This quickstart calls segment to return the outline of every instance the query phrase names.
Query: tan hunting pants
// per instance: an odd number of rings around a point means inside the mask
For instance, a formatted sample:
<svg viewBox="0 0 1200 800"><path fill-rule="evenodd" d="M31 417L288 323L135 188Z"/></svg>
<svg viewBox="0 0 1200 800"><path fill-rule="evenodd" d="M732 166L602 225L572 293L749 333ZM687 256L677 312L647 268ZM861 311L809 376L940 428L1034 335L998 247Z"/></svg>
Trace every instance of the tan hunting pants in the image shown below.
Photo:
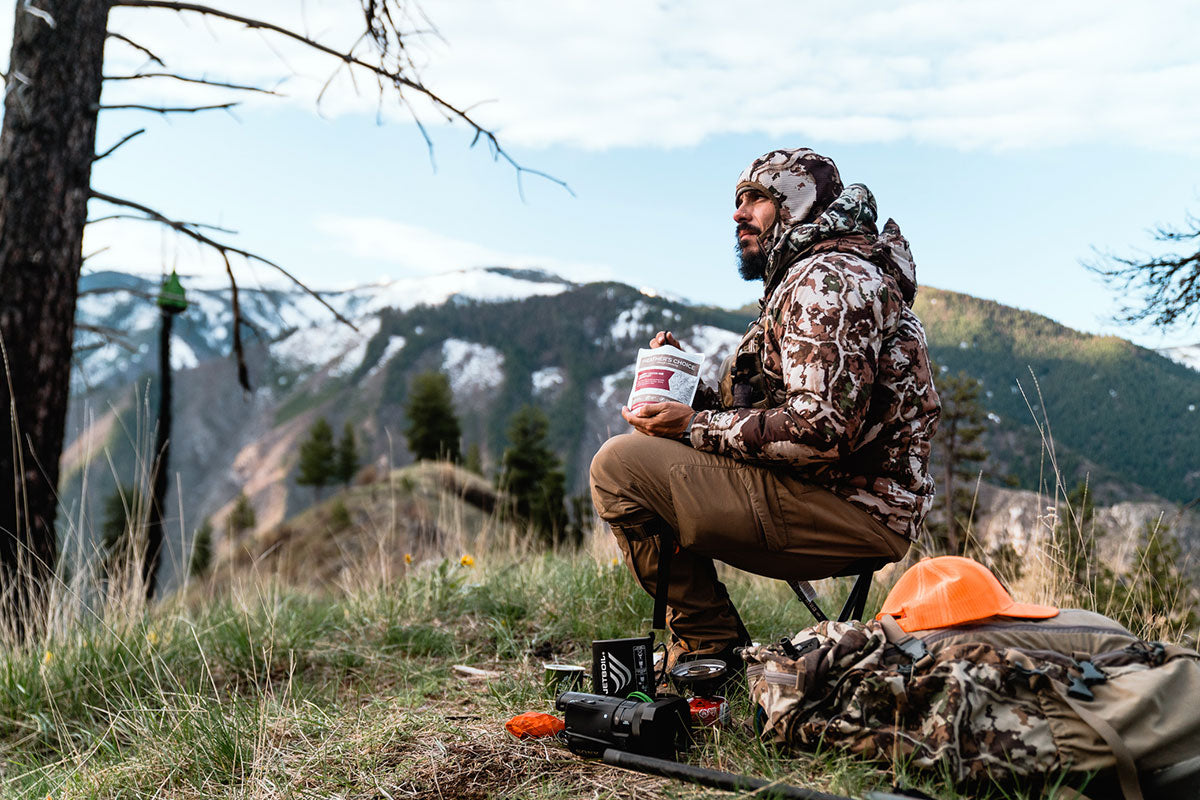
<svg viewBox="0 0 1200 800"><path fill-rule="evenodd" d="M659 557L657 537L666 525L680 545L671 562L667 595L669 628L688 653L713 654L742 639L744 629L723 584L717 579L713 558L747 571L774 578L808 580L829 577L857 559L877 556L897 561L907 551L908 541L865 511L825 489L792 476L786 472L696 450L680 442L636 433L615 436L604 443L592 461L590 477L593 502L599 516L609 524L631 570L648 593L655 594Z"/></svg>

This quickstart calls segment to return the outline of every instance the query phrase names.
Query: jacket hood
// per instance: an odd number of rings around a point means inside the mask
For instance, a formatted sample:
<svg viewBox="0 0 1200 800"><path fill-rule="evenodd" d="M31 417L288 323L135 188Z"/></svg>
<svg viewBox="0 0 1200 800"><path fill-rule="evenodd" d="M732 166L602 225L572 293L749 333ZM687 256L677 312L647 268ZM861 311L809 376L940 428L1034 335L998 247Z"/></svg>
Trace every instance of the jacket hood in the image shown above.
<svg viewBox="0 0 1200 800"><path fill-rule="evenodd" d="M795 262L816 250L840 250L854 253L874 263L895 280L906 303L911 306L916 294L915 266L908 243L895 220L889 219L880 233L876 225L877 213L875 198L864 184L853 184L844 188L834 161L807 148L772 151L757 159L740 174L734 200L748 189L756 190L771 198L776 206L776 223L759 236L760 244L768 255L764 278L765 294L769 295Z"/></svg>

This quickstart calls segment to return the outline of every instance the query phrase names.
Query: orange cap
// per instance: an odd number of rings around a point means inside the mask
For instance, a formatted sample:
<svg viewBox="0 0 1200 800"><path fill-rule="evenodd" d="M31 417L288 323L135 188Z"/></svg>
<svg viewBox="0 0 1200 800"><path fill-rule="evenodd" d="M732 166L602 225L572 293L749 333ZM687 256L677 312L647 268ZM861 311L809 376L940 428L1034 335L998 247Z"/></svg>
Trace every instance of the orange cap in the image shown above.
<svg viewBox="0 0 1200 800"><path fill-rule="evenodd" d="M890 591L877 618L887 614L895 617L901 628L907 632L952 626L999 615L1026 618L1050 618L1060 613L1056 607L1014 602L1011 596L989 569L972 559L955 556L943 556L923 559L906 571Z"/></svg>

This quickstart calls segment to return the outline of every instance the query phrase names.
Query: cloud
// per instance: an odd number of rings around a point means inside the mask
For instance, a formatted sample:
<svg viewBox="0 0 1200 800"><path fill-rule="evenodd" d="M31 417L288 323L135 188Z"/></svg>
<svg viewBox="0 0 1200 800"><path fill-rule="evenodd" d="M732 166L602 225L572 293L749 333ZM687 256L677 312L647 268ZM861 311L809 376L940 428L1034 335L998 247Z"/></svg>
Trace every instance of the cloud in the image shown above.
<svg viewBox="0 0 1200 800"><path fill-rule="evenodd" d="M1108 0L1041 0L1035 8L994 0L940 0L856 5L763 0L746 9L718 0L608 0L524 0L520 3L427 0L423 8L442 35L412 39L414 59L428 85L464 107L488 100L471 112L509 144L539 147L559 145L591 149L691 145L720 134L746 133L859 142L907 140L962 149L1004 149L1095 143L1196 152L1200 147L1200 107L1187 100L1200 94L1200 57L1188 32L1200 27L1200 5L1188 0L1138 4ZM354 81L330 59L270 34L195 15L118 7L112 14L112 28L151 48L179 72L272 85L283 76L287 101L310 107L324 88L321 110L326 114L368 113L408 120L408 112L387 101L380 105L371 80ZM362 18L357 2L257 1L253 13L348 47ZM108 85L104 100L210 101L220 92L161 80ZM108 72L145 66L146 58L118 40L109 40ZM246 96L246 112L277 99ZM428 122L440 119L419 103L416 109Z"/></svg>
<svg viewBox="0 0 1200 800"><path fill-rule="evenodd" d="M614 272L606 265L569 261L532 254L507 252L441 234L422 227L384 218L328 215L317 220L317 230L333 239L333 247L356 258L368 259L374 264L389 264L410 275L435 274L458 270L492 266L544 269L569 280L582 281L610 280L614 278Z"/></svg>

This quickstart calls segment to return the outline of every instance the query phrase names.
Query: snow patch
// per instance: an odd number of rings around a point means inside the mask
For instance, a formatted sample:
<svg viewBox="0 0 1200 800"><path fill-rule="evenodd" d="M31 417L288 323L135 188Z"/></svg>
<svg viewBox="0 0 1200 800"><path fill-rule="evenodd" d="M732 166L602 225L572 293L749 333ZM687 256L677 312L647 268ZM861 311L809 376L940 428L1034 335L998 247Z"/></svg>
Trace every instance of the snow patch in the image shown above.
<svg viewBox="0 0 1200 800"><path fill-rule="evenodd" d="M281 341L271 345L272 356L293 369L319 368L336 361L329 373L335 376L345 375L361 364L367 343L379 330L380 322L377 318L360 322L358 332L342 324L309 327L296 331Z"/></svg>
<svg viewBox="0 0 1200 800"><path fill-rule="evenodd" d="M620 341L632 339L654 333L653 326L645 323L645 318L652 310L648 304L638 301L631 309L622 310L610 330L610 335L614 341Z"/></svg>
<svg viewBox="0 0 1200 800"><path fill-rule="evenodd" d="M198 365L199 360L192 347L185 341L177 336L172 336L171 341L171 353L170 366L173 371L177 371L192 368Z"/></svg>
<svg viewBox="0 0 1200 800"><path fill-rule="evenodd" d="M1164 356L1176 362L1195 370L1200 371L1200 344L1169 348L1158 351Z"/></svg>
<svg viewBox="0 0 1200 800"><path fill-rule="evenodd" d="M723 360L734 353L743 335L710 325L697 325L692 327L678 338L685 351L704 353L706 358L701 368L700 378L712 388L716 386Z"/></svg>
<svg viewBox="0 0 1200 800"><path fill-rule="evenodd" d="M560 367L555 366L541 369L532 373L532 389L535 396L548 392L565 383L565 371Z"/></svg>
<svg viewBox="0 0 1200 800"><path fill-rule="evenodd" d="M392 335L375 365L371 367L367 374L367 377L374 375L386 366L394 356L402 350L406 344L406 338L399 335Z"/></svg>
<svg viewBox="0 0 1200 800"><path fill-rule="evenodd" d="M456 395L493 389L498 387L503 383L504 377L503 368L504 356L497 349L484 345L451 338L443 342L443 370L449 378L452 391Z"/></svg>
<svg viewBox="0 0 1200 800"><path fill-rule="evenodd" d="M621 405L624 405L624 398L628 396L636 370L635 365L631 365L618 372L607 376L602 379L602 389L596 400L597 407L603 410L614 410L615 396L618 392L622 393Z"/></svg>

